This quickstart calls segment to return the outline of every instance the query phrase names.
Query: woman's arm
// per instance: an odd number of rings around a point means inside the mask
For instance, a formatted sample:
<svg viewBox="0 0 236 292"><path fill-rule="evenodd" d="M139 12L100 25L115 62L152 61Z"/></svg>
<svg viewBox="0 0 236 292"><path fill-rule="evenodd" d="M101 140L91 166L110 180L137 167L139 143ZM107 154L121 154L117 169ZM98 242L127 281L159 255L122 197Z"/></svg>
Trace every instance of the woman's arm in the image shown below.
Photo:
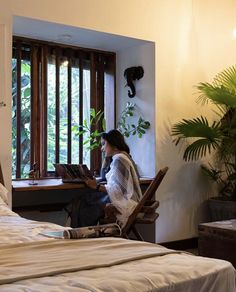
<svg viewBox="0 0 236 292"><path fill-rule="evenodd" d="M99 184L98 184L96 189L100 192L107 192L105 185Z"/></svg>
<svg viewBox="0 0 236 292"><path fill-rule="evenodd" d="M84 181L87 186L92 189L96 190L100 192L106 192L106 187L103 185L97 184L96 180L95 178L91 179L87 178L89 179L87 179Z"/></svg>

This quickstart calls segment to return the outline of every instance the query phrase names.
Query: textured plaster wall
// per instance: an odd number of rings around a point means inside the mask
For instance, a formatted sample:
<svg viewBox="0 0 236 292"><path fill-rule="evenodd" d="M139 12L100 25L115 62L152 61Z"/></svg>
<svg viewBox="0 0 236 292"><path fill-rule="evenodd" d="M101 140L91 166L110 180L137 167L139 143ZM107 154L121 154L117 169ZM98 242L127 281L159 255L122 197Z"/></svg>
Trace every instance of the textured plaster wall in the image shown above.
<svg viewBox="0 0 236 292"><path fill-rule="evenodd" d="M160 206L160 215L156 227L156 241L165 241L176 240L196 236L198 223L207 219L207 212L205 206L205 199L210 195L210 191L200 173L198 163L184 163L181 158L179 149L173 145L169 134L171 124L183 117L191 117L200 113L211 114L209 109L204 110L194 102L196 98L194 85L201 81L211 81L212 77L221 70L233 64L235 60L236 41L232 36L232 31L236 24L235 16L236 2L232 0L148 0L131 0L127 1L105 0L73 0L66 6L63 0L33 0L0 0L0 24L4 24L5 33L1 38L1 47L5 53L0 55L1 61L1 86L4 79L0 98L6 101L8 107L0 109L0 125L1 129L0 152L0 159L4 167L4 173L8 188L10 189L11 179L11 113L10 109L11 93L11 41L12 19L13 15L17 15L80 27L152 41L155 43L155 82L154 87L155 135L156 166L168 165L170 169L166 178L159 190Z"/></svg>

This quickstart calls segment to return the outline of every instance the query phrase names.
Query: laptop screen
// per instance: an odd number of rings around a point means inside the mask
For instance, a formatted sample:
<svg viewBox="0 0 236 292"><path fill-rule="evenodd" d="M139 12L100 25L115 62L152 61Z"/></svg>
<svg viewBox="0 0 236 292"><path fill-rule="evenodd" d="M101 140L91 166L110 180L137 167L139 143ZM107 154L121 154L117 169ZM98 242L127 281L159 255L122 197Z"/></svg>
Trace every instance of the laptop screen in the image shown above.
<svg viewBox="0 0 236 292"><path fill-rule="evenodd" d="M91 172L88 168L86 164L54 164L57 176L61 176L63 182L72 181L82 181L86 178L93 178L93 176Z"/></svg>

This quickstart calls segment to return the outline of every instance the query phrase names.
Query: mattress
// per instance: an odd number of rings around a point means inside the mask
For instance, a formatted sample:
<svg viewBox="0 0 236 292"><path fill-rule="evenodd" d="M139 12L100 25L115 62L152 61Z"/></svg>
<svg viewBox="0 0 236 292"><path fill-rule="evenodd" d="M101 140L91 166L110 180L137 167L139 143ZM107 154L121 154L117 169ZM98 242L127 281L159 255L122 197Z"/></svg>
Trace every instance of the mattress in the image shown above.
<svg viewBox="0 0 236 292"><path fill-rule="evenodd" d="M184 291L213 292L235 292L235 270L229 262L220 260L201 257L183 252L171 250L155 244L110 237L104 238L93 238L73 240L69 239L57 239L46 237L40 233L50 230L64 230L64 227L52 223L31 221L23 218L10 210L3 202L0 206L0 291L7 291L11 292L18 291L97 291L133 291L137 292L141 291L176 292Z"/></svg>

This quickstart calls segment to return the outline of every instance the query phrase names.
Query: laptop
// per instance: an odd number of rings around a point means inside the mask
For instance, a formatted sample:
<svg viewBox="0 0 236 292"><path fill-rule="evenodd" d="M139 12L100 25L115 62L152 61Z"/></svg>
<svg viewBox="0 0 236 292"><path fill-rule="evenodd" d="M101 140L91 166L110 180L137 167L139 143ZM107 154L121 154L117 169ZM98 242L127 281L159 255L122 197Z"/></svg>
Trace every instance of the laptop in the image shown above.
<svg viewBox="0 0 236 292"><path fill-rule="evenodd" d="M61 176L63 184L64 183L83 183L85 178L93 178L92 172L89 170L86 164L63 164L57 163L59 164L54 164L57 176Z"/></svg>

